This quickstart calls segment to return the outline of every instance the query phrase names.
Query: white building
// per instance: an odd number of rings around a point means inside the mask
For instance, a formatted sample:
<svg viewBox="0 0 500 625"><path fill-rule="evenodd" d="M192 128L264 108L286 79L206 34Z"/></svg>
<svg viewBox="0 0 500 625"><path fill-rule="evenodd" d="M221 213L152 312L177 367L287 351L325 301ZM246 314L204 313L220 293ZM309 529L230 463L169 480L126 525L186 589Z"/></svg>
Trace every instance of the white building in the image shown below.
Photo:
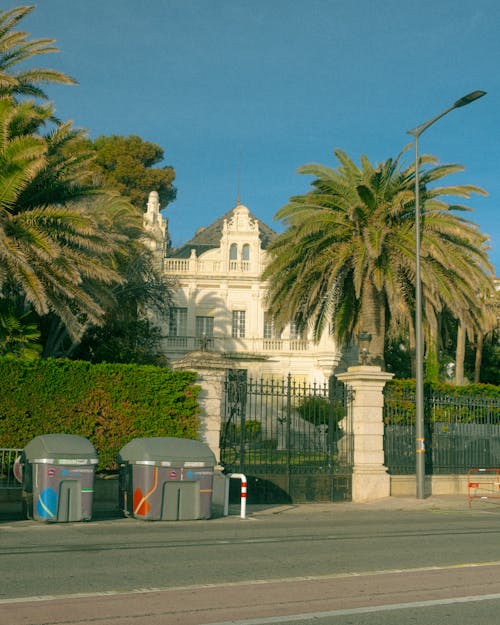
<svg viewBox="0 0 500 625"><path fill-rule="evenodd" d="M328 380L341 357L332 338L326 334L318 343L314 343L309 335L299 335L292 324L279 331L266 311L266 284L260 278L266 262L266 249L276 233L252 214L246 206L239 204L207 227L199 229L191 240L176 249L170 248L167 221L161 216L157 192L151 192L144 218L145 226L156 235L158 252L164 273L175 279L174 304L169 319L158 321L164 332L164 353L172 363L193 351L206 349L222 353L235 361L235 368L246 368L252 376L281 377L290 373L298 380L322 383Z"/></svg>

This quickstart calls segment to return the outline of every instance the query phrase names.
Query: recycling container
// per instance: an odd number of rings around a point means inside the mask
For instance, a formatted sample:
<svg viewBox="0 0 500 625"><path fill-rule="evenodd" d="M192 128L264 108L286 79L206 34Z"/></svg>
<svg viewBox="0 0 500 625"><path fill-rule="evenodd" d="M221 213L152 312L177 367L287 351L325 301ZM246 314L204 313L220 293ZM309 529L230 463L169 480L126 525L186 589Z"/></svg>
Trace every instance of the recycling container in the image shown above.
<svg viewBox="0 0 500 625"><path fill-rule="evenodd" d="M95 472L98 458L95 448L86 438L77 435L61 434L49 434L36 437L26 445L22 453L23 495L28 517L37 521L56 522L90 521L92 514Z"/></svg>
<svg viewBox="0 0 500 625"><path fill-rule="evenodd" d="M126 516L147 520L166 520L164 521L207 519L211 516L214 468L216 464L215 456L208 446L200 441L170 437L135 438L121 449L118 456L119 476L120 508Z"/></svg>

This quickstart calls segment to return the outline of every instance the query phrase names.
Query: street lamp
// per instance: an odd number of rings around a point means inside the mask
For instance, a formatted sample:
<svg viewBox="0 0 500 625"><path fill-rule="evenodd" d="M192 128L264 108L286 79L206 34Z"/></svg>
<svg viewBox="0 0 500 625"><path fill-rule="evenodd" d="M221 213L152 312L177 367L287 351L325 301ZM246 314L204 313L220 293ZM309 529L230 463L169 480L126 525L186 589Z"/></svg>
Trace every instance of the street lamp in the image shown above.
<svg viewBox="0 0 500 625"><path fill-rule="evenodd" d="M415 305L416 388L416 396L415 400L416 410L416 495L418 499L424 499L425 465L424 407L423 398L423 347L421 262L420 251L421 246L419 166L418 140L421 134L437 121L454 109L467 105L485 95L484 91L477 90L464 96L442 112L428 121L406 132L414 137L415 153L415 220L416 242Z"/></svg>
<svg viewBox="0 0 500 625"><path fill-rule="evenodd" d="M360 364L365 365L367 364L368 360L370 341L371 343L372 336L369 332L365 331L361 331L358 335L359 349L359 358Z"/></svg>

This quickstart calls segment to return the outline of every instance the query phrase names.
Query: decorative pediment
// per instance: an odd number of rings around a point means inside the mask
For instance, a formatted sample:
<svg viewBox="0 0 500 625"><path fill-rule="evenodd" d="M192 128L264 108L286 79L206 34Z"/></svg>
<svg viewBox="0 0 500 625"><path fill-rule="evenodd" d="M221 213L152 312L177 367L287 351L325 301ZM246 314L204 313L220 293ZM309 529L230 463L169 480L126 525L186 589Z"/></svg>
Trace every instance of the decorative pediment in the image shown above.
<svg viewBox="0 0 500 625"><path fill-rule="evenodd" d="M224 222L223 233L235 232L242 233L255 233L258 235L259 231L259 227L257 219L251 217L249 209L245 206L240 204L233 209L232 215L229 219L225 219Z"/></svg>

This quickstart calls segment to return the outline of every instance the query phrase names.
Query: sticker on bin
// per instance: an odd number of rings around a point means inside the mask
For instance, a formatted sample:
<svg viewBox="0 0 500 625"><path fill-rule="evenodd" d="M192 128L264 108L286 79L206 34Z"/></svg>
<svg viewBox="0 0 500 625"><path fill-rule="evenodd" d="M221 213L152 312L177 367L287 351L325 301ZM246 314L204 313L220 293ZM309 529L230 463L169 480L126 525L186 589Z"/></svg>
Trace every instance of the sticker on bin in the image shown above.
<svg viewBox="0 0 500 625"><path fill-rule="evenodd" d="M56 460L55 464L64 465L80 465L97 464L99 460L95 459L90 459L80 458L72 459L66 458L62 458Z"/></svg>
<svg viewBox="0 0 500 625"><path fill-rule="evenodd" d="M206 467L205 462L193 461L188 461L184 462L184 467L197 468L202 467Z"/></svg>
<svg viewBox="0 0 500 625"><path fill-rule="evenodd" d="M160 464L160 466L170 467L172 463L169 461L161 461Z"/></svg>
<svg viewBox="0 0 500 625"><path fill-rule="evenodd" d="M169 478L172 479L176 479L178 476L178 474L176 470L173 470L169 472Z"/></svg>
<svg viewBox="0 0 500 625"><path fill-rule="evenodd" d="M89 474L93 474L94 470L93 468L79 468L75 470L73 469L62 469L60 474L64 477L78 477L82 475Z"/></svg>

